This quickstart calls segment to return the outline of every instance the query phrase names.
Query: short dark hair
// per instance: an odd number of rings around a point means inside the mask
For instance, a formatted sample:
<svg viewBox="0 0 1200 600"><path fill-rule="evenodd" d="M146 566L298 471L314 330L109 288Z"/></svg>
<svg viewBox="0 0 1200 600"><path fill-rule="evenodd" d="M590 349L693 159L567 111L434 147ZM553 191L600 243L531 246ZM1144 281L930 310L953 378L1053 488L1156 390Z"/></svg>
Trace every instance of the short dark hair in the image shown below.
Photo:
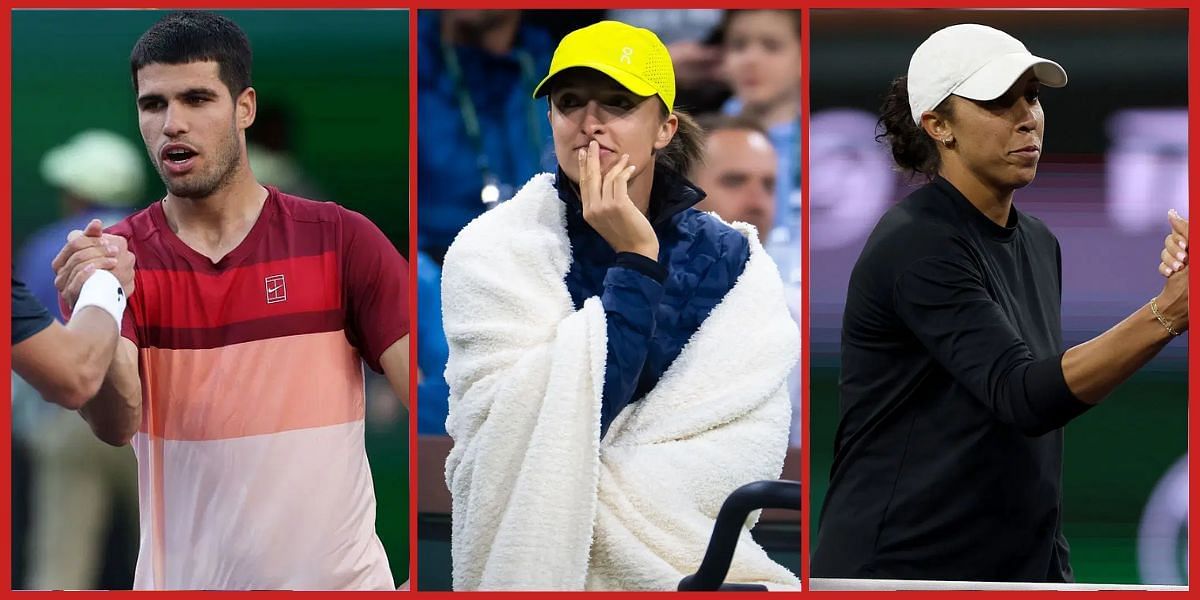
<svg viewBox="0 0 1200 600"><path fill-rule="evenodd" d="M247 36L233 21L216 13L199 11L180 11L170 13L156 23L141 36L133 48L130 58L131 73L135 92L138 88L137 74L140 69L150 64L183 64L192 62L213 61L218 62L220 78L234 98L251 85L252 52Z"/></svg>

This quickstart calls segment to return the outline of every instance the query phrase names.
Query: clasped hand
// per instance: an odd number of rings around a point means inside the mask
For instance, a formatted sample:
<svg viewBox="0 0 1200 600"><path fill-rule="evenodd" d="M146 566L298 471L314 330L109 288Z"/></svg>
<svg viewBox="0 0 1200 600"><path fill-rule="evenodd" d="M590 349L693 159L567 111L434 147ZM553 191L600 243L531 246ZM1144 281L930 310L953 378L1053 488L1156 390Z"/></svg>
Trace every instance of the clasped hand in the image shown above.
<svg viewBox="0 0 1200 600"><path fill-rule="evenodd" d="M104 233L100 219L94 219L82 230L73 230L68 235L66 243L50 265L55 272L55 286L69 308L73 308L84 283L97 269L109 270L116 276L128 297L134 293L134 266L136 258L128 249L127 240L120 236Z"/></svg>

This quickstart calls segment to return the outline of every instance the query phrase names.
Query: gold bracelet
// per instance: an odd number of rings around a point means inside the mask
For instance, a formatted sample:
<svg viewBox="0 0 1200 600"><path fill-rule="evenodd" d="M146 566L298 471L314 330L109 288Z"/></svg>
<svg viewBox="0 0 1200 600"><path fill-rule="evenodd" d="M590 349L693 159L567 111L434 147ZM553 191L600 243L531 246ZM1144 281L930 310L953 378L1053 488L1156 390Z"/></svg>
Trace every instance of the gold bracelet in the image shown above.
<svg viewBox="0 0 1200 600"><path fill-rule="evenodd" d="M1156 303L1156 296L1150 300L1150 307L1153 314L1168 332L1173 337L1178 336L1182 333L1175 330L1172 326L1172 322L1167 321L1162 315L1159 310Z"/></svg>

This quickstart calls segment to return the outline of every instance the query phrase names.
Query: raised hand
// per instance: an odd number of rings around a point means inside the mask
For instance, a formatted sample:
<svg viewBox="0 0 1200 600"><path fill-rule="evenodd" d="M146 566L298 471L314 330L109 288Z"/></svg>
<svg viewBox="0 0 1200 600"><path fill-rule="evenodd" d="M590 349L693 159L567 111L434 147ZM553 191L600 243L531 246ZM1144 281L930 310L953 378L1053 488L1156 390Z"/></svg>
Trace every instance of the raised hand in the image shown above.
<svg viewBox="0 0 1200 600"><path fill-rule="evenodd" d="M1164 248L1160 255L1160 264L1157 269L1164 277L1168 277L1184 268L1188 263L1187 245L1188 233L1188 222L1179 215L1175 210L1171 209L1168 213L1168 218L1172 231L1166 237L1164 241Z"/></svg>
<svg viewBox="0 0 1200 600"><path fill-rule="evenodd" d="M578 153L580 179L579 183L584 218L610 245L616 252L634 252L657 261L659 248L658 239L649 221L628 196L628 183L636 167L628 164L629 157L626 153L607 173L601 174L598 143L593 140L585 150L581 149Z"/></svg>
<svg viewBox="0 0 1200 600"><path fill-rule="evenodd" d="M1172 232L1165 238L1159 270L1167 279L1162 291L1155 299L1157 309L1173 330L1180 333L1187 330L1189 322L1188 305L1189 286L1188 281L1188 263L1186 251L1187 243L1187 222L1172 209L1168 214Z"/></svg>

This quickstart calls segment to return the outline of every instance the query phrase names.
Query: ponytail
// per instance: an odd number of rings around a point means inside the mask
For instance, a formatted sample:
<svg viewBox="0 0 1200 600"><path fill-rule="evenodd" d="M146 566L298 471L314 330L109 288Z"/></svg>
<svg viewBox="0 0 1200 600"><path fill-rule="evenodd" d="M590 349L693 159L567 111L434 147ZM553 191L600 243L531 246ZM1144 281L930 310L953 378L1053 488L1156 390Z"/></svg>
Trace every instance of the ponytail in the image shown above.
<svg viewBox="0 0 1200 600"><path fill-rule="evenodd" d="M704 147L704 131L690 115L680 110L674 112L678 120L678 126L674 136L665 148L657 153L655 160L656 166L664 166L686 177L695 165L699 163L703 155Z"/></svg>
<svg viewBox="0 0 1200 600"><path fill-rule="evenodd" d="M935 141L912 118L907 88L907 78L903 76L894 79L880 109L880 117L877 123L876 141L887 144L897 167L913 176L919 173L932 180L940 168L941 160ZM950 118L949 97L933 110Z"/></svg>

